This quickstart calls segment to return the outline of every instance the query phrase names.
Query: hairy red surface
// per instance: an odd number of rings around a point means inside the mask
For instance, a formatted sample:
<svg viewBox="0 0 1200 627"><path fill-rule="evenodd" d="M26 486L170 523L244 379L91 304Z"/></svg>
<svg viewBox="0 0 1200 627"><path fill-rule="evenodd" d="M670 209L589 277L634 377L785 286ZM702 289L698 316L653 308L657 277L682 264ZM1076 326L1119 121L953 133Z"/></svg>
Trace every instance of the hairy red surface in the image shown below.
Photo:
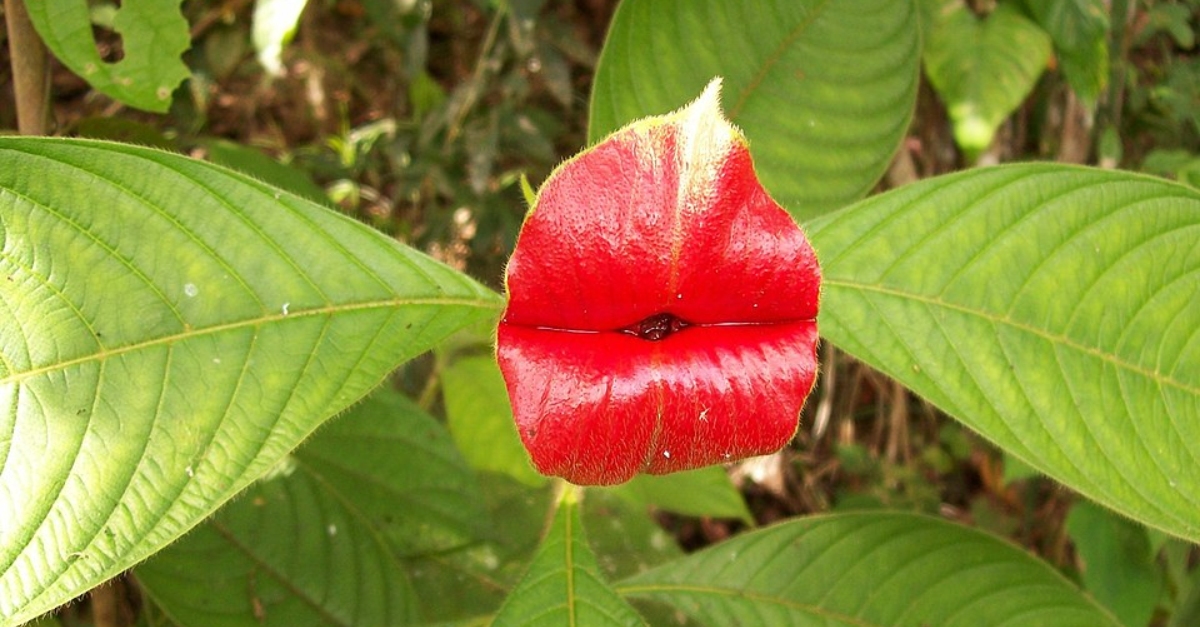
<svg viewBox="0 0 1200 627"><path fill-rule="evenodd" d="M756 178L744 138L720 115L715 81L700 99L675 113L634 122L560 167L546 180L524 225L507 270L508 305L498 328L497 354L521 437L537 470L579 484L619 484L639 472L661 474L773 452L786 444L797 430L800 410L815 378L820 273L814 253L795 221L769 197Z"/></svg>

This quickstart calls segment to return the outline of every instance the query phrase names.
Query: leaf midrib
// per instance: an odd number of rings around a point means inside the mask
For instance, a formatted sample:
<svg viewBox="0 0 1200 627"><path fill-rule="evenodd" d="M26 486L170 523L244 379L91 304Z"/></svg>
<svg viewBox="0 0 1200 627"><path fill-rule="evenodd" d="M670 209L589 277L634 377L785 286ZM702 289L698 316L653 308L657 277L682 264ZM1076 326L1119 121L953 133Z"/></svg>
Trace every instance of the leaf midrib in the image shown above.
<svg viewBox="0 0 1200 627"><path fill-rule="evenodd" d="M1171 387L1200 398L1200 385L1192 385L1133 363L1093 346L1083 344L1064 335L1055 333L1000 315L930 296L878 285L826 278L823 280L825 288L840 287L901 298L980 318L996 324L1003 325L1030 334L1066 348L1075 350L1165 386Z"/></svg>
<svg viewBox="0 0 1200 627"><path fill-rule="evenodd" d="M444 297L432 298L402 298L331 305L267 315L199 328L190 328L180 332L125 345L11 374L0 379L0 385L18 384L27 379L86 363L102 361L109 358L141 350L228 331L243 329L286 320L339 314L376 309L385 309L406 306L455 306L500 311L501 305L493 300Z"/></svg>

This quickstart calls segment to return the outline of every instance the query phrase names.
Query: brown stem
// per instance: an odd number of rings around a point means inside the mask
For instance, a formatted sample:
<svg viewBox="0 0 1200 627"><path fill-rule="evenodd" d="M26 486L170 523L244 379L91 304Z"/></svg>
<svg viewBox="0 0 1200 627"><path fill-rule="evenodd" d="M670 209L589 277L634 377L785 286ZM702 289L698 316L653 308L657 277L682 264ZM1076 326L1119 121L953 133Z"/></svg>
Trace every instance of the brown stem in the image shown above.
<svg viewBox="0 0 1200 627"><path fill-rule="evenodd" d="M7 28L14 82L15 105L19 132L26 135L45 135L47 126L48 112L47 54L45 47L31 22L23 0L4 0Z"/></svg>
<svg viewBox="0 0 1200 627"><path fill-rule="evenodd" d="M1086 162L1091 148L1090 113L1079 100L1073 90L1067 89L1065 96L1065 102L1062 109L1063 125L1057 160L1066 163L1082 164Z"/></svg>
<svg viewBox="0 0 1200 627"><path fill-rule="evenodd" d="M907 462L911 456L908 446L908 422L909 418L908 403L908 391L900 382L892 380L891 385L890 395L891 405L889 413L889 427L885 455L887 460L892 463L903 460Z"/></svg>

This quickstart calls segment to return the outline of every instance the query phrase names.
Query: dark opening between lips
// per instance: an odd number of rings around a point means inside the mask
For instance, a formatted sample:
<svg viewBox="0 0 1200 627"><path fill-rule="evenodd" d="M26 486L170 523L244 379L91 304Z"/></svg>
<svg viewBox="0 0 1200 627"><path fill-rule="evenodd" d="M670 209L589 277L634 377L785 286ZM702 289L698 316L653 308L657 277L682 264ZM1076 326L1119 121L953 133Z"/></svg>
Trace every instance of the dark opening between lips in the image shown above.
<svg viewBox="0 0 1200 627"><path fill-rule="evenodd" d="M620 329L621 332L650 341L659 341L664 339L668 336L689 326L689 323L669 313L662 313L648 317L637 323L628 327Z"/></svg>

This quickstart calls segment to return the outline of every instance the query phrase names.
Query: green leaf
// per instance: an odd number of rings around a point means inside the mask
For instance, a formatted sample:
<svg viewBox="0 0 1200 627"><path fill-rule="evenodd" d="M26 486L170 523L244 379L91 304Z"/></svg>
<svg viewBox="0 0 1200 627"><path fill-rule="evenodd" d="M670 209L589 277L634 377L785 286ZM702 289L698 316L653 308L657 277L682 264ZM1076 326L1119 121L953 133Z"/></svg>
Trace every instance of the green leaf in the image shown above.
<svg viewBox="0 0 1200 627"><path fill-rule="evenodd" d="M947 108L953 125L956 143L973 159L990 145L998 127L1024 100L1045 68L1051 52L1051 42L1045 32L1010 5L1001 4L986 18L977 18L961 0L927 0L937 7L927 28L924 59L926 74Z"/></svg>
<svg viewBox="0 0 1200 627"><path fill-rule="evenodd" d="M492 627L505 627L510 625L558 627L564 625L645 625L639 615L615 593L603 579L595 557L586 541L577 500L578 488L563 484L566 492L560 502L553 522L523 579L508 597L495 618Z"/></svg>
<svg viewBox="0 0 1200 627"><path fill-rule="evenodd" d="M637 474L630 482L611 488L600 489L611 492L632 503L643 506L653 506L660 509L690 516L702 516L739 519L752 523L752 518L741 494L734 486L724 468L717 466L710 466L701 469L664 475Z"/></svg>
<svg viewBox="0 0 1200 627"><path fill-rule="evenodd" d="M301 468L286 466L280 474L257 484L212 518L141 566L135 571L148 597L176 624L184 627L281 625L392 625L412 623L416 617L416 599L403 568L376 531L317 476Z"/></svg>
<svg viewBox="0 0 1200 627"><path fill-rule="evenodd" d="M452 436L469 463L477 469L504 473L530 486L544 485L547 479L533 468L518 435L512 415L504 382L494 358L489 355L459 358L442 372L443 399Z"/></svg>
<svg viewBox="0 0 1200 627"><path fill-rule="evenodd" d="M874 197L811 225L808 233L824 264L821 333L839 347L898 380L1017 457L1090 498L1146 524L1194 541L1200 538L1200 333L1200 192L1178 184L1131 173L1040 164L985 169L927 180Z"/></svg>
<svg viewBox="0 0 1200 627"><path fill-rule="evenodd" d="M937 519L912 514L875 512L802 518L745 534L618 583L617 590L622 596L666 602L706 625L772 626L777 625L937 625L942 627L1007 624L1071 626L1117 625L1114 619L1052 568L1021 549L986 533Z"/></svg>
<svg viewBox="0 0 1200 627"><path fill-rule="evenodd" d="M178 2L164 2L160 0L124 0L116 13L112 27L122 38L124 58L114 63L107 63L100 56L93 35L88 3L77 0L25 0L31 20L46 45L62 63L87 81L95 89L130 106L149 111L166 112L171 104L172 92L190 73L180 56L190 47L189 29Z"/></svg>
<svg viewBox="0 0 1200 627"><path fill-rule="evenodd" d="M1104 0L1022 0L1026 9L1051 38L1057 55L1060 67L1072 89L1090 106L1094 106L1107 83L1109 71L1108 40L1109 22Z"/></svg>
<svg viewBox="0 0 1200 627"><path fill-rule="evenodd" d="M474 542L488 534L488 517L480 484L456 448L444 426L401 395L388 389L374 394L344 417L331 422L294 454L302 468L320 478L323 485L356 512L375 533L388 540L393 550L403 556L445 551Z"/></svg>
<svg viewBox="0 0 1200 627"><path fill-rule="evenodd" d="M1012 482L1041 476L1036 469L1030 466L1020 458L1005 452L1003 459L1003 470L1002 479L1004 484L1006 485Z"/></svg>
<svg viewBox="0 0 1200 627"><path fill-rule="evenodd" d="M1190 574L1186 580L1180 582L1180 587L1170 622L1168 627L1187 627L1200 624L1200 568L1196 568Z"/></svg>
<svg viewBox="0 0 1200 627"><path fill-rule="evenodd" d="M327 418L365 395L391 370L465 324L495 315L500 298L470 279L343 216L217 166L144 148L77 140L5 138L0 139L0 410L0 574L0 624L24 621L67 601L164 547L268 470Z"/></svg>
<svg viewBox="0 0 1200 627"><path fill-rule="evenodd" d="M538 546L545 523L546 513L552 506L552 495L549 485L535 490L503 474L484 473L480 477L492 532L483 542L444 553L432 553L406 559L411 579L421 601L422 618L427 622L478 619L486 624L521 578Z"/></svg>
<svg viewBox="0 0 1200 627"><path fill-rule="evenodd" d="M282 48L292 39L302 12L307 4L307 0L256 0L253 15L252 38L259 62L270 75L277 76L282 74Z"/></svg>
<svg viewBox="0 0 1200 627"><path fill-rule="evenodd" d="M483 494L441 424L395 392L384 389L320 431L287 461L279 476L263 482L219 512L215 519L161 552L136 571L153 601L179 625L213 625L229 619L239 624L256 625L260 616L269 623L285 625L333 622L346 625L381 625L413 620L416 603L404 566L393 557L394 553L433 552L461 546L486 532ZM227 593L249 590L256 594Z"/></svg>
<svg viewBox="0 0 1200 627"><path fill-rule="evenodd" d="M1065 524L1081 563L1082 581L1088 592L1120 618L1123 625L1148 625L1162 590L1162 579L1146 528L1085 501L1073 504Z"/></svg>
<svg viewBox="0 0 1200 627"><path fill-rule="evenodd" d="M632 575L675 558L682 557L683 553L673 537L664 530L644 508L620 498L608 490L588 489L583 504L583 523L588 532L589 545L595 553L602 571L607 577L618 578Z"/></svg>
<svg viewBox="0 0 1200 627"><path fill-rule="evenodd" d="M593 143L636 118L669 112L690 101L715 76L723 76L727 116L747 134L760 178L775 199L796 217L805 219L841 206L864 195L882 176L909 124L917 92L919 50L917 13L912 0L765 0L745 3L722 0L627 0L619 5L600 59L591 100L589 139Z"/></svg>
<svg viewBox="0 0 1200 627"><path fill-rule="evenodd" d="M209 161L242 172L267 183L298 195L319 204L329 204L329 199L324 190L305 172L297 168L279 162L253 147L224 139L208 139L197 142L203 148Z"/></svg>

